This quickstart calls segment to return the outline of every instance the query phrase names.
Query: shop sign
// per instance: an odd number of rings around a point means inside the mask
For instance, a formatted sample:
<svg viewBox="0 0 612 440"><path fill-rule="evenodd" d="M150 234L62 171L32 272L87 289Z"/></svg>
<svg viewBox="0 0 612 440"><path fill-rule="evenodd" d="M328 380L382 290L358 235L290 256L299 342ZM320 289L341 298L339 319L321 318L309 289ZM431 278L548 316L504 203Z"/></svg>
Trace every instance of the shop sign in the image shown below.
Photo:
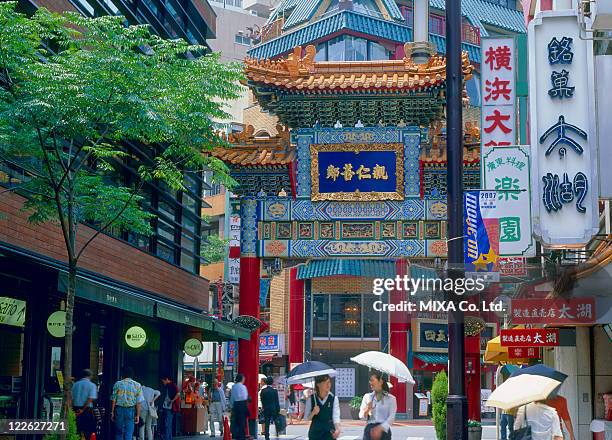
<svg viewBox="0 0 612 440"><path fill-rule="evenodd" d="M240 205L232 202L231 206L232 210L229 220L229 235L228 233L229 243L228 270L228 281L232 284L239 284L240 278L240 248L241 228Z"/></svg>
<svg viewBox="0 0 612 440"><path fill-rule="evenodd" d="M528 147L516 146L508 147L489 147L482 153L482 162L483 188L490 190L495 190L495 204L486 209L485 219L497 219L499 226L499 237L494 238L499 241L499 256L535 256L534 240L532 235L531 196L530 169L530 153Z"/></svg>
<svg viewBox="0 0 612 440"><path fill-rule="evenodd" d="M237 342L235 341L227 341L226 344L226 364L227 366L231 366L235 364L235 362L237 351Z"/></svg>
<svg viewBox="0 0 612 440"><path fill-rule="evenodd" d="M525 257L500 257L498 260L499 269L501 276L514 276L519 277L527 275L527 263Z"/></svg>
<svg viewBox="0 0 612 440"><path fill-rule="evenodd" d="M495 272L497 268L497 263L499 252L499 239L500 235L498 218L490 218L496 209L497 199L497 193L492 191L465 191L464 196L464 257L465 269L467 273L488 272Z"/></svg>
<svg viewBox="0 0 612 440"><path fill-rule="evenodd" d="M186 341L184 345L184 349L185 353L189 356L196 357L200 355L203 351L203 345L201 341L195 338L191 338Z"/></svg>
<svg viewBox="0 0 612 440"><path fill-rule="evenodd" d="M142 327L137 326L133 326L128 329L125 334L125 341L127 345L131 348L139 348L143 346L146 342L147 337L146 332Z"/></svg>
<svg viewBox="0 0 612 440"><path fill-rule="evenodd" d="M279 340L279 334L273 335L261 335L259 338L259 349L260 353L277 353L280 351Z"/></svg>
<svg viewBox="0 0 612 440"><path fill-rule="evenodd" d="M22 327L25 325L26 305L25 301L20 300L8 297L0 297L0 324Z"/></svg>
<svg viewBox="0 0 612 440"><path fill-rule="evenodd" d="M535 347L508 347L508 357L511 359L537 359L541 358L541 348Z"/></svg>
<svg viewBox="0 0 612 440"><path fill-rule="evenodd" d="M437 352L444 353L448 351L448 330L446 321L430 320L415 320L412 325L414 351L423 352Z"/></svg>
<svg viewBox="0 0 612 440"><path fill-rule="evenodd" d="M482 38L482 53L485 60L481 66L482 82L482 141L481 154L486 154L488 148L496 146L507 146L514 145L516 137L515 106L516 101L515 60L515 42L513 37L504 37L500 38Z"/></svg>
<svg viewBox="0 0 612 440"><path fill-rule="evenodd" d="M581 38L578 19L575 11L544 11L531 21L528 28L529 46L529 82L530 120L532 147L532 207L534 222L534 233L545 246L586 245L599 230L596 130L593 42Z"/></svg>
<svg viewBox="0 0 612 440"><path fill-rule="evenodd" d="M336 368L335 386L335 390L334 394L340 398L350 398L354 397L356 393L355 388L356 376L356 372L355 368Z"/></svg>
<svg viewBox="0 0 612 440"><path fill-rule="evenodd" d="M501 347L542 347L559 346L559 329L550 329L502 329L500 333L501 343Z"/></svg>
<svg viewBox="0 0 612 440"><path fill-rule="evenodd" d="M583 298L574 298L567 300L561 298L553 299L541 298L543 299L513 299L511 303L512 324L550 324L554 325L567 324L592 324L596 321L595 308L595 299L591 297L585 297Z"/></svg>
<svg viewBox="0 0 612 440"><path fill-rule="evenodd" d="M50 334L55 337L60 338L65 336L66 315L66 311L56 311L49 316L47 320L47 329Z"/></svg>

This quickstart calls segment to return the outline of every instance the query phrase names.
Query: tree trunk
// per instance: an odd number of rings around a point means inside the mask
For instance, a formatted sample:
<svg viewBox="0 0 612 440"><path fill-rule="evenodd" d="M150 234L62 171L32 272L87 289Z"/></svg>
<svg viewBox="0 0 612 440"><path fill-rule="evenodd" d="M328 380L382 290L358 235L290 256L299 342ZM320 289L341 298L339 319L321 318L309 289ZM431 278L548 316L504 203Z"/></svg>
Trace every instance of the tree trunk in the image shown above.
<svg viewBox="0 0 612 440"><path fill-rule="evenodd" d="M64 379L64 389L63 400L64 414L68 414L68 410L72 405L72 375L73 329L73 314L76 288L77 266L76 261L69 261L68 291L66 298L66 314L64 352L64 369L63 373Z"/></svg>

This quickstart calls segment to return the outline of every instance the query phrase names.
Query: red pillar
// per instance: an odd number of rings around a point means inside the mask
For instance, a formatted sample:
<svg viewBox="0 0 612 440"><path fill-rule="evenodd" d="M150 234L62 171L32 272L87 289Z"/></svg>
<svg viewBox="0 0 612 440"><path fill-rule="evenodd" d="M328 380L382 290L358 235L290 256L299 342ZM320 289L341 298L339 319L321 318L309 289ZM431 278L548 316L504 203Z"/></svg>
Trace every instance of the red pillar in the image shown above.
<svg viewBox="0 0 612 440"><path fill-rule="evenodd" d="M248 315L259 318L260 314L260 262L259 258L251 256L242 256L240 259L240 292L239 315ZM258 412L258 397L259 349L259 329L251 334L250 340L240 340L239 343L238 371L246 377L246 384L251 401L249 405L249 411L252 419L256 419Z"/></svg>
<svg viewBox="0 0 612 440"><path fill-rule="evenodd" d="M389 340L390 354L405 363L407 362L408 350L408 340L409 320L406 312L390 312L390 336ZM407 409L407 388L405 383L400 383L394 378L390 378L393 386L391 390L397 401L397 413L406 413ZM390 293L389 303L393 304L397 304L406 299L406 291L393 290ZM407 265L405 260L396 260L396 271L398 276L402 278L407 274Z"/></svg>
<svg viewBox="0 0 612 440"><path fill-rule="evenodd" d="M466 391L468 403L468 418L474 420L480 420L481 416L481 388L480 339L480 335L476 336L465 336L466 387Z"/></svg>
<svg viewBox="0 0 612 440"><path fill-rule="evenodd" d="M304 328L305 314L304 281L297 279L298 268L290 268L289 292L290 296L289 303L289 363L291 364L304 362Z"/></svg>

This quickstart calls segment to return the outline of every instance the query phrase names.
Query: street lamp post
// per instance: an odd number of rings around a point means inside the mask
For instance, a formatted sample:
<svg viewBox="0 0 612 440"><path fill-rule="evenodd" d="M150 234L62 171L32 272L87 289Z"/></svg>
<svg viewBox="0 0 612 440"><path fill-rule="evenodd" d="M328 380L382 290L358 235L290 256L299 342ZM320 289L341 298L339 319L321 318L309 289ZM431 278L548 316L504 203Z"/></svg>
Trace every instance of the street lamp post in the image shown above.
<svg viewBox="0 0 612 440"><path fill-rule="evenodd" d="M463 86L461 50L461 0L446 0L446 77L447 89L446 93L447 103L447 187L448 219L448 276L452 279L464 277L463 262L463 138L462 115L462 98ZM449 312L448 319L449 347L449 394L447 400L447 440L467 440L467 400L465 394L464 372L465 356L463 311Z"/></svg>

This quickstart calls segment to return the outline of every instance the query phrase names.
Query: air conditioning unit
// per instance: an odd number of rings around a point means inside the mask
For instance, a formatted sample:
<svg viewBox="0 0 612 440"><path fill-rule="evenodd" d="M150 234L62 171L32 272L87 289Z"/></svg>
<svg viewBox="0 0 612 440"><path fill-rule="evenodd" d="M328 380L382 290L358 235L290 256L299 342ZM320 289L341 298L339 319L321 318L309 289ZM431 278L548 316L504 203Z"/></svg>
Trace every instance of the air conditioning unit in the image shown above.
<svg viewBox="0 0 612 440"><path fill-rule="evenodd" d="M612 30L612 0L597 0L592 2L591 2L590 6L592 11L591 20L592 18L592 25L591 29L595 31L599 31Z"/></svg>

